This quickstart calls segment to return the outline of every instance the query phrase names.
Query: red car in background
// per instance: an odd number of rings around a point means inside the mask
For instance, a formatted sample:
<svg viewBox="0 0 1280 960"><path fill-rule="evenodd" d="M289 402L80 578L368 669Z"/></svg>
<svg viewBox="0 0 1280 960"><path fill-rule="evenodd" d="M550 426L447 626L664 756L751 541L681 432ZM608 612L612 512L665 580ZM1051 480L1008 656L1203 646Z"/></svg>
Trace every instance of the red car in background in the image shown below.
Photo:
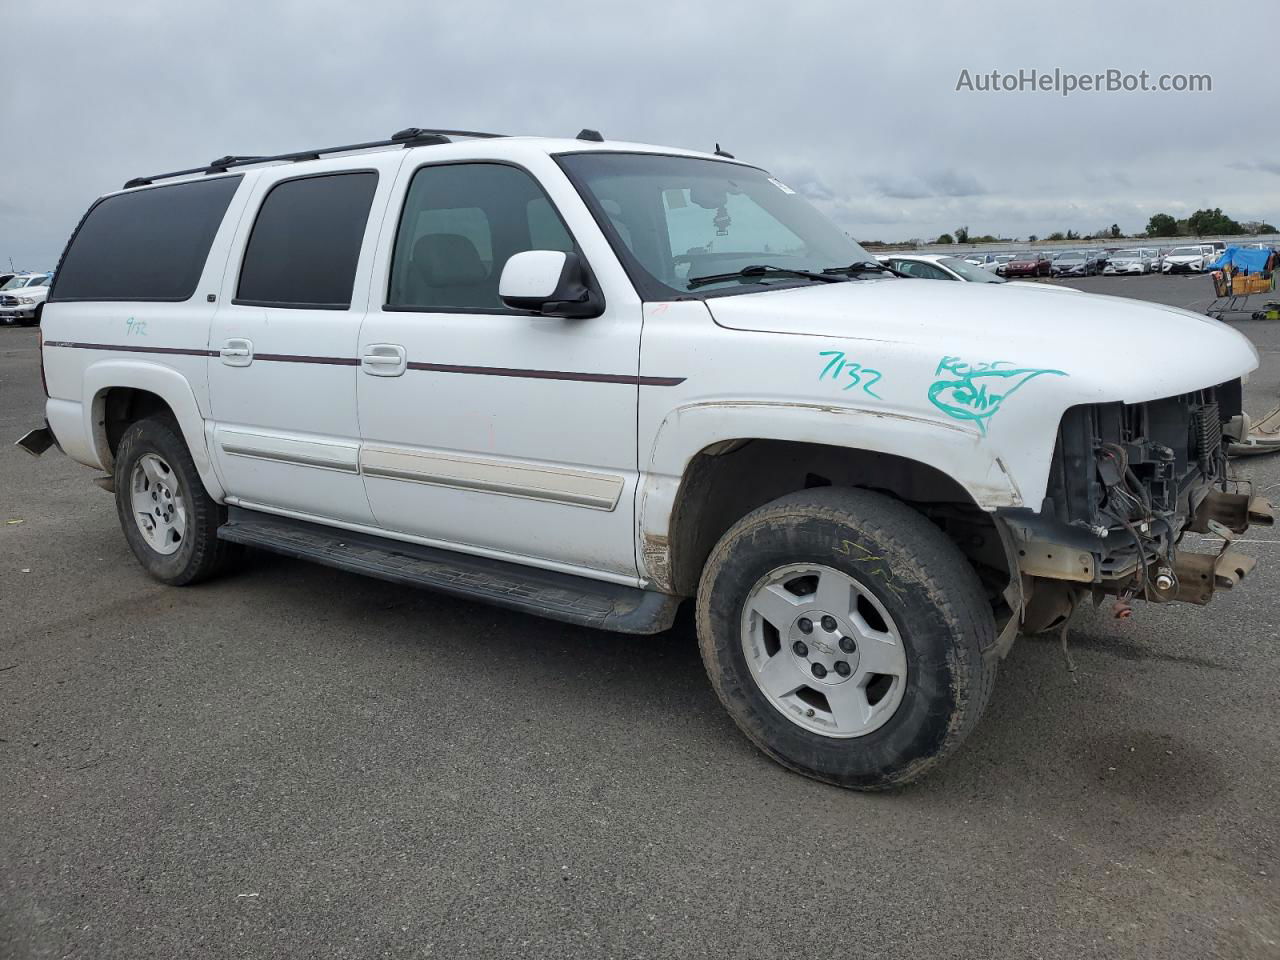
<svg viewBox="0 0 1280 960"><path fill-rule="evenodd" d="M1006 263L999 272L1004 276L1009 278L1025 276L1038 277L1050 277L1052 270L1052 262L1048 255L1043 253L1026 252L1015 255L1013 259Z"/></svg>

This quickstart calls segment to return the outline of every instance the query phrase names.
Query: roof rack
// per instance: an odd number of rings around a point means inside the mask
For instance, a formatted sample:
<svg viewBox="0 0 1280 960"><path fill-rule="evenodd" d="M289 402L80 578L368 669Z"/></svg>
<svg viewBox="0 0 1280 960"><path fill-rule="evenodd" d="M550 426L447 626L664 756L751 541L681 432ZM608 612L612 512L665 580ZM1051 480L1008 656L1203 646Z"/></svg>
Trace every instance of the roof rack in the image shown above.
<svg viewBox="0 0 1280 960"><path fill-rule="evenodd" d="M389 139L267 156L246 156L230 155L218 158L207 165L166 173L131 179L124 184L124 189L149 185L158 180L201 174L224 173L233 168L250 165L274 162L296 162L319 159L323 155L360 151L389 146L402 146L406 148L447 143L454 137L481 138L500 138L507 135L502 134L472 131L416 128L410 127L393 134Z"/></svg>

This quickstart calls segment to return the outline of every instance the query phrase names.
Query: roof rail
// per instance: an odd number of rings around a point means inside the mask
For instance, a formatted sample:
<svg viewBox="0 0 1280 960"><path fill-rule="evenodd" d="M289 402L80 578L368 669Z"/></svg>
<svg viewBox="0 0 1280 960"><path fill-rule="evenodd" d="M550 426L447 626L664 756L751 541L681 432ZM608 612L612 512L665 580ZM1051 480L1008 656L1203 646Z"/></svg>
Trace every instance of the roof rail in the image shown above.
<svg viewBox="0 0 1280 960"><path fill-rule="evenodd" d="M210 165L143 177L133 178L124 184L124 189L149 185L158 180L201 174L224 173L233 168L250 165L275 162L296 162L318 159L323 155L360 151L389 146L412 147L448 143L452 137L480 138L502 138L505 134L458 130L429 129L410 127L393 134L389 139L267 156L245 156L229 155L216 159Z"/></svg>

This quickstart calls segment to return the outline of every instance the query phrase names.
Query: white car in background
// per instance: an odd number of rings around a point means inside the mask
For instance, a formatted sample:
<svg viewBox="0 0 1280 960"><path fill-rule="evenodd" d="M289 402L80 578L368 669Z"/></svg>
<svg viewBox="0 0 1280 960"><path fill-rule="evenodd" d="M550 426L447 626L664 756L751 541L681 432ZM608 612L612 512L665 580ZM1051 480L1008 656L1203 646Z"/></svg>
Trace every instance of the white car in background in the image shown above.
<svg viewBox="0 0 1280 960"><path fill-rule="evenodd" d="M1080 293L1073 288L1036 282L1008 280L981 266L977 266L966 260L942 254L897 253L877 256L878 260L902 274L915 278L1009 285Z"/></svg>
<svg viewBox="0 0 1280 960"><path fill-rule="evenodd" d="M52 273L29 273L16 275L0 288L0 323L30 326L38 323L40 310L49 292Z"/></svg>
<svg viewBox="0 0 1280 960"><path fill-rule="evenodd" d="M1015 259L1017 255L1016 253L1004 253L994 255L989 262L985 265L985 269L992 271L1000 275L1003 275L1003 269L1007 264Z"/></svg>
<svg viewBox="0 0 1280 960"><path fill-rule="evenodd" d="M1161 270L1165 274L1192 273L1200 273L1216 258L1203 247L1197 245L1176 247L1171 250L1163 257Z"/></svg>
<svg viewBox="0 0 1280 960"><path fill-rule="evenodd" d="M1152 272L1157 255L1157 251L1149 248L1134 248L1120 250L1111 255L1106 266L1103 271L1104 275L1145 274Z"/></svg>

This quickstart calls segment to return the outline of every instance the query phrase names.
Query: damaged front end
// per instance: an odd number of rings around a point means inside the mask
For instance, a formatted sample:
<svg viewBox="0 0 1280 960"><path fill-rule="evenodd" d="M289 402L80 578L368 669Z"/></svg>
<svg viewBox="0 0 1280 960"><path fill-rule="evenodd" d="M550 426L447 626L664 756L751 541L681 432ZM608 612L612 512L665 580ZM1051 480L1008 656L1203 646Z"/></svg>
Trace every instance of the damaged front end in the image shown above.
<svg viewBox="0 0 1280 960"><path fill-rule="evenodd" d="M1227 447L1249 429L1242 413L1241 382L1236 380L1212 388L1138 404L1111 403L1076 406L1067 411L1060 425L1046 496L1042 510L1010 509L998 512L1008 526L1023 583L1022 633L1040 632L1064 622L1081 599L1115 597L1117 616L1128 616L1131 601L1208 603L1217 589L1230 589L1251 571L1256 561L1231 550L1231 541L1253 524L1273 524L1273 509L1265 500L1253 496L1248 483L1229 477ZM1193 552L1179 545L1187 532L1210 534L1223 539L1217 553Z"/></svg>

